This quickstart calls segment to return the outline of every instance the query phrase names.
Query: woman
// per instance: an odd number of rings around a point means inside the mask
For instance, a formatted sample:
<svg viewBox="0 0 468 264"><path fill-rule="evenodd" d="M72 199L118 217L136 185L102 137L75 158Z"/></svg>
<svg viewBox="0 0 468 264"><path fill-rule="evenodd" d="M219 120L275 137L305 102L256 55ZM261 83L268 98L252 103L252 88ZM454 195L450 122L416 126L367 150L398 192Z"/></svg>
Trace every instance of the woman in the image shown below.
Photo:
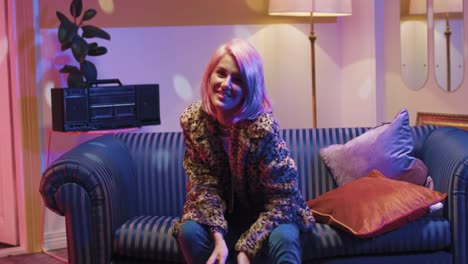
<svg viewBox="0 0 468 264"><path fill-rule="evenodd" d="M184 167L189 178L183 216L173 227L173 231L187 263L225 263L229 255L239 263L249 263L259 259L260 252L267 254L269 263L300 263L302 254L298 232L310 230L314 220L298 188L296 166L279 132L279 128L271 112L271 104L265 88L262 61L256 49L244 40L234 39L218 48L211 58L204 73L201 85L201 102L197 102L188 107L181 116L180 120L185 139L186 151L184 159Z"/></svg>

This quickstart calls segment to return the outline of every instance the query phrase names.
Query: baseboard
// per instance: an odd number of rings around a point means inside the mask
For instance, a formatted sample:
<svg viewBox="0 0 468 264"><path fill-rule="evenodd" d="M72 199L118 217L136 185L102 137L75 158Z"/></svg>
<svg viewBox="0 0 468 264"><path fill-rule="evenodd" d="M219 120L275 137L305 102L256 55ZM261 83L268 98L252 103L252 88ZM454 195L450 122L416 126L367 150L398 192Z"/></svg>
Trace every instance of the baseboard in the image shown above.
<svg viewBox="0 0 468 264"><path fill-rule="evenodd" d="M26 254L27 252L27 250L25 248L21 247L10 247L12 248L8 248L0 249L0 257L4 257L14 255Z"/></svg>
<svg viewBox="0 0 468 264"><path fill-rule="evenodd" d="M57 232L49 232L44 234L43 249L44 250L46 251L59 249L66 248L67 244L66 237L66 232L64 231L61 231Z"/></svg>

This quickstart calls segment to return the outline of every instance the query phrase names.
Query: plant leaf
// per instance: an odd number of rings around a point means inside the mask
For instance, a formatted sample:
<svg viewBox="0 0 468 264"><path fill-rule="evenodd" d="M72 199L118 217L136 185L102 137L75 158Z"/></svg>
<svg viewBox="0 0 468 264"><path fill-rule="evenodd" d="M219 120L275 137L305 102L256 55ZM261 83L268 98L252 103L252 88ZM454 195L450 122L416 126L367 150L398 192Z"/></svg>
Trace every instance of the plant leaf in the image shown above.
<svg viewBox="0 0 468 264"><path fill-rule="evenodd" d="M69 88L77 88L84 87L85 85L85 84L82 73L78 71L74 71L70 73L67 78L67 84Z"/></svg>
<svg viewBox="0 0 468 264"><path fill-rule="evenodd" d="M81 66L81 70L83 73L87 82L97 80L97 70L95 65L91 62L87 60L86 60L79 66Z"/></svg>
<svg viewBox="0 0 468 264"><path fill-rule="evenodd" d="M79 35L75 35L75 36L72 41L72 53L76 61L77 61L80 63L82 63L85 59L88 54L88 45L86 41L81 37Z"/></svg>
<svg viewBox="0 0 468 264"><path fill-rule="evenodd" d="M99 46L98 45L96 42L91 42L93 43L88 43L88 49L89 51L93 49L95 49Z"/></svg>
<svg viewBox="0 0 468 264"><path fill-rule="evenodd" d="M70 48L71 48L72 44L71 42L65 42L67 43L63 43L61 46L61 50L64 51Z"/></svg>
<svg viewBox="0 0 468 264"><path fill-rule="evenodd" d="M83 21L87 21L93 18L97 13L98 12L94 9L89 9L87 10L86 10L83 17Z"/></svg>
<svg viewBox="0 0 468 264"><path fill-rule="evenodd" d="M58 39L60 43L62 43L66 42L68 31L66 27L63 22L61 23L60 24L58 30Z"/></svg>
<svg viewBox="0 0 468 264"><path fill-rule="evenodd" d="M78 26L73 23L72 23L69 21L64 21L60 23L58 30L58 38L59 42L63 44L64 43L71 42L74 36L77 34L78 30Z"/></svg>
<svg viewBox="0 0 468 264"><path fill-rule="evenodd" d="M107 53L107 48L106 48L102 46L98 47L97 47L93 49L91 49L88 51L88 55L91 56L99 56L103 55Z"/></svg>
<svg viewBox="0 0 468 264"><path fill-rule="evenodd" d="M73 0L71 4L70 5L70 14L75 18L79 17L81 14L83 9L82 0Z"/></svg>
<svg viewBox="0 0 468 264"><path fill-rule="evenodd" d="M78 67L69 65L65 65L58 71L61 73L70 73L76 71L80 72L79 71Z"/></svg>
<svg viewBox="0 0 468 264"><path fill-rule="evenodd" d="M56 11L56 15L59 20L59 21L63 23L63 22L67 21L71 23L71 22L64 14L59 11Z"/></svg>
<svg viewBox="0 0 468 264"><path fill-rule="evenodd" d="M97 27L90 25L86 25L82 27L83 32L82 36L85 38L91 38L95 37L104 39L109 40L111 39L110 35L105 31Z"/></svg>

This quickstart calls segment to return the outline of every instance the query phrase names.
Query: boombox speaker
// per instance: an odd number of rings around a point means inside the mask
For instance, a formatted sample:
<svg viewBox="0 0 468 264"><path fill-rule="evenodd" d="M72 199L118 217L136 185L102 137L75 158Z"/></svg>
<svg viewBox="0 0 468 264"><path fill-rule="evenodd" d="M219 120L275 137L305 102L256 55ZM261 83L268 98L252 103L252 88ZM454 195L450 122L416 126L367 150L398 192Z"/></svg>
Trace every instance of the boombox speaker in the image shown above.
<svg viewBox="0 0 468 264"><path fill-rule="evenodd" d="M51 88L52 110L52 122L53 130L58 131L79 131L102 130L122 128L139 127L149 125L160 125L159 84L121 85L120 80L101 80L94 83L97 84L107 84L116 82L120 85L106 86L95 86L80 88Z"/></svg>

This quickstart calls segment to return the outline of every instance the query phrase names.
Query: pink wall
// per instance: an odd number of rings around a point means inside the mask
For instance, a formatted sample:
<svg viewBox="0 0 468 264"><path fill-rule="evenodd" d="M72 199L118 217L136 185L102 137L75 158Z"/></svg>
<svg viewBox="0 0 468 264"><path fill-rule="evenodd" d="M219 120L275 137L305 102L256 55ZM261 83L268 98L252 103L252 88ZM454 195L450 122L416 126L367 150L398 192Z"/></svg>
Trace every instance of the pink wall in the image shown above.
<svg viewBox="0 0 468 264"><path fill-rule="evenodd" d="M340 87L341 91L340 95L341 109L340 114L341 119L338 126L374 126L378 124L376 113L376 92L377 88L376 83L376 44L374 6L374 1L361 1L353 1L353 16L342 21L342 37L341 41L342 49L343 72L342 81Z"/></svg>
<svg viewBox="0 0 468 264"><path fill-rule="evenodd" d="M468 114L468 85L466 76L468 76L467 52L468 34L468 20L465 18L468 11L468 6L465 0L464 9L465 17L463 26L465 31L464 38L464 60L465 64L464 71L464 80L458 90L452 93L448 93L440 89L435 79L434 68L434 46L432 28L432 22L429 18L429 34L428 38L429 56L429 71L428 80L423 88L416 91L409 89L403 82L400 76L400 54L399 16L398 1L384 1L385 3L385 48L385 65L386 69L385 76L385 99L386 119L391 120L398 110L405 107L409 110L411 123L415 124L417 112L451 113L456 114Z"/></svg>

